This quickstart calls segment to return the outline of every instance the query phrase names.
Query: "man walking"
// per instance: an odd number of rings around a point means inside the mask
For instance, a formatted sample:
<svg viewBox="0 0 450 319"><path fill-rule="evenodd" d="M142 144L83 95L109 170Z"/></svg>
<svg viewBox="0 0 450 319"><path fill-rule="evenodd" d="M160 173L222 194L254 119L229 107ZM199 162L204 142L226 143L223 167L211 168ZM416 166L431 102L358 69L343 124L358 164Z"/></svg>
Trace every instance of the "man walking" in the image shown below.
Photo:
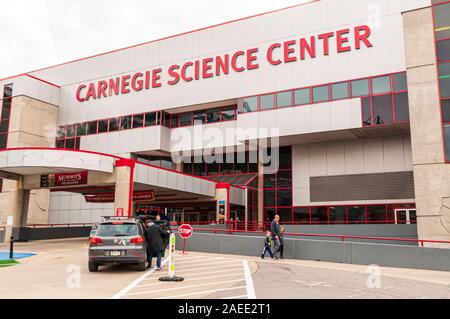
<svg viewBox="0 0 450 319"><path fill-rule="evenodd" d="M277 255L281 244L281 236L282 236L281 232L281 228L279 223L280 219L280 215L275 215L274 219L271 224L271 229L272 237L274 245L273 250L275 260L276 259L278 259Z"/></svg>
<svg viewBox="0 0 450 319"><path fill-rule="evenodd" d="M157 259L157 266L156 270L161 270L161 262L162 252L164 248L163 241L163 237L168 235L168 232L162 230L160 226L152 222L150 222L146 231L146 236L148 248L148 252L147 256L148 264L147 268L151 268L153 255L156 255ZM157 221L161 219L157 216Z"/></svg>

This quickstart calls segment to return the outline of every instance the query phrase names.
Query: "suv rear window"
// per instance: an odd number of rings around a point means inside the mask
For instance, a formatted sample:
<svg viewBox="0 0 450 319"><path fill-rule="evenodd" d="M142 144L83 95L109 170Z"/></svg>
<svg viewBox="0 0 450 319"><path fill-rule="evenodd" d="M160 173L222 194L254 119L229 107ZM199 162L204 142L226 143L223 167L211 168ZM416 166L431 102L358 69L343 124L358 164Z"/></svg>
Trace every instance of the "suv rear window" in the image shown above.
<svg viewBox="0 0 450 319"><path fill-rule="evenodd" d="M131 223L116 224L112 223L105 223L100 225L99 226L96 235L96 236L105 237L117 237L134 236L139 235L138 228L137 224Z"/></svg>

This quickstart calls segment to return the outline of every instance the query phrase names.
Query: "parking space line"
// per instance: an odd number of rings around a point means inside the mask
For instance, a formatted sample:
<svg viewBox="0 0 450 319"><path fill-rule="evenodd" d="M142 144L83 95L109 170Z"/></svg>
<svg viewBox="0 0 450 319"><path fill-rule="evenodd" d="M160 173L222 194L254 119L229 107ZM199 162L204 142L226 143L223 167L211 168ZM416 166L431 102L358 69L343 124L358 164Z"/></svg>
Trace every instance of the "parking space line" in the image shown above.
<svg viewBox="0 0 450 319"><path fill-rule="evenodd" d="M223 267L224 265L222 262L221 264L215 265L209 267L205 267L195 268L196 271L200 270L211 269ZM177 268L175 268L178 270L181 270ZM228 266L232 266L234 265L230 265Z"/></svg>
<svg viewBox="0 0 450 319"><path fill-rule="evenodd" d="M217 262L207 263L209 262L198 264L200 266L204 266L221 265L234 263L238 263L239 261L240 260L237 260L233 261L229 261ZM180 267L178 265L178 268L176 262L175 265L176 269L185 269ZM186 265L181 265L184 266Z"/></svg>
<svg viewBox="0 0 450 319"><path fill-rule="evenodd" d="M134 288L147 277L154 273L156 270L156 266L147 271L142 275L135 280L126 287L114 295L111 299L119 299L123 296L125 295ZM165 265L167 263L169 259L165 258L161 264L161 266Z"/></svg>
<svg viewBox="0 0 450 319"><path fill-rule="evenodd" d="M246 288L246 286L240 286L238 287L224 288L211 290L198 292L187 294L177 295L173 296L161 297L155 299L173 299L177 298L186 297L197 295L207 294L224 291L234 290Z"/></svg>
<svg viewBox="0 0 450 319"><path fill-rule="evenodd" d="M200 260L196 260L198 261L186 262L179 262L177 261L175 262L177 266L183 266L197 264L201 262ZM215 262L213 261L218 261L221 259L217 258L219 259L211 260L211 259L208 261Z"/></svg>
<svg viewBox="0 0 450 319"><path fill-rule="evenodd" d="M235 280L231 280L219 282L214 282L202 284L185 286L178 287L165 289L160 289L157 291L151 290L153 291L147 291L131 293L126 294L126 296L139 295L147 294L152 293L161 293L161 292L177 290L182 289L192 288L205 286L223 284L244 281L244 279L239 279Z"/></svg>
<svg viewBox="0 0 450 319"><path fill-rule="evenodd" d="M242 270L242 268L231 268L233 269L221 270L214 271L208 272L203 272L198 274L194 273L192 274L188 274L184 273L180 275L182 276L183 277L188 277L198 275L202 275L216 273L223 273L235 271ZM159 277L150 277L152 278L147 278L143 280L145 281L157 279L159 279Z"/></svg>
<svg viewBox="0 0 450 319"><path fill-rule="evenodd" d="M242 260L244 271L245 280L247 288L246 287L248 298L249 299L256 299L253 282L249 266L247 260Z"/></svg>
<svg viewBox="0 0 450 319"><path fill-rule="evenodd" d="M242 276L242 274L238 274L240 273L236 274L222 275L212 276L196 278L192 278L191 280L200 280L211 279L225 277L231 277ZM162 283L144 284L135 286L137 287L141 287L152 286L163 284L165 284L165 282L160 282ZM246 279L241 279L244 280Z"/></svg>

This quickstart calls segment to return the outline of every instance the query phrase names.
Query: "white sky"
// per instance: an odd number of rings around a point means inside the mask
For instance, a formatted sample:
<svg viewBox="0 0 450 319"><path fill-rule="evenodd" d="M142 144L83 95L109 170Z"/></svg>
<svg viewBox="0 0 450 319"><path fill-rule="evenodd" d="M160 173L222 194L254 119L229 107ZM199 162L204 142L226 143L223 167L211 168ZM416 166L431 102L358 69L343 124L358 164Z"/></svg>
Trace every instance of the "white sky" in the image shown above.
<svg viewBox="0 0 450 319"><path fill-rule="evenodd" d="M308 1L309 0L0 0L0 78L100 53L215 24Z"/></svg>

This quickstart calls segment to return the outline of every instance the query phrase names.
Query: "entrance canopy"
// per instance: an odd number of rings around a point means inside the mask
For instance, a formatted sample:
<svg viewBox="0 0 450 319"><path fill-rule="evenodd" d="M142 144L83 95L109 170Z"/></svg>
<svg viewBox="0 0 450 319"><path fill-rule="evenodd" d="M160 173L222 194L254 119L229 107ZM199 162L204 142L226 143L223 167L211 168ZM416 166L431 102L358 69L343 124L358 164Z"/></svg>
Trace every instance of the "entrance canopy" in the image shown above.
<svg viewBox="0 0 450 319"><path fill-rule="evenodd" d="M0 177L17 180L23 177L23 189L49 189L53 191L60 191L78 193L85 195L114 193L117 183L122 182L115 169L120 166L120 162L130 160L112 155L85 151L39 148L22 148L20 149L7 149L0 152ZM131 161L133 165L133 172L130 177L133 182L133 192L152 192L154 196L154 202L159 204L167 202L214 202L216 198L216 188L217 182L175 171L139 162ZM231 204L244 205L245 189L232 186L230 200ZM81 177L75 174L80 173Z"/></svg>

